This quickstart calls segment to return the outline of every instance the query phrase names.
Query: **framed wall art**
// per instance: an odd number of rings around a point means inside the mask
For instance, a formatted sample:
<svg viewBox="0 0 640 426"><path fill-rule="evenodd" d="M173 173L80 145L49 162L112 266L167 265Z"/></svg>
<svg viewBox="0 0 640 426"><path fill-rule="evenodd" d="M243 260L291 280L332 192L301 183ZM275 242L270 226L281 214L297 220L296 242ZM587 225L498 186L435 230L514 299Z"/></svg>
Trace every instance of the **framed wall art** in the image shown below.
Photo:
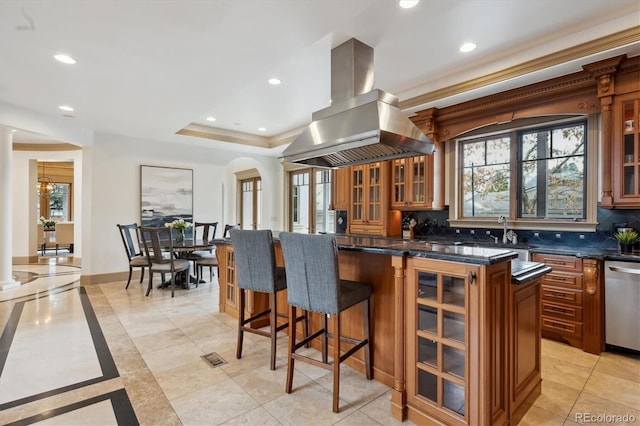
<svg viewBox="0 0 640 426"><path fill-rule="evenodd" d="M189 222L193 222L193 169L187 169L141 165L140 179L141 185L140 195L141 217L141 226L158 227L178 219L183 219Z"/></svg>

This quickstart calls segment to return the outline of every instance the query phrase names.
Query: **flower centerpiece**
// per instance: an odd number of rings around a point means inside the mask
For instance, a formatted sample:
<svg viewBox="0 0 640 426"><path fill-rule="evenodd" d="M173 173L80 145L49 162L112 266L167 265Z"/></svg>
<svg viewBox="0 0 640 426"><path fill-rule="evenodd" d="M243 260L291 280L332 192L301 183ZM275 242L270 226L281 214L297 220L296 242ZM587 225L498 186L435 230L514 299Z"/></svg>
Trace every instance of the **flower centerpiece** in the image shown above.
<svg viewBox="0 0 640 426"><path fill-rule="evenodd" d="M631 253L633 249L633 245L640 240L640 236L636 231L632 230L627 230L620 232L618 232L614 235L619 244L622 253Z"/></svg>
<svg viewBox="0 0 640 426"><path fill-rule="evenodd" d="M48 229L55 228L56 221L55 223L55 221L51 219L47 219L42 216L40 218L40 223L42 224L43 228Z"/></svg>
<svg viewBox="0 0 640 426"><path fill-rule="evenodd" d="M176 230L176 241L181 243L184 239L184 231L189 228L193 226L191 222L187 222L181 218L168 223L165 223L165 227L172 228Z"/></svg>

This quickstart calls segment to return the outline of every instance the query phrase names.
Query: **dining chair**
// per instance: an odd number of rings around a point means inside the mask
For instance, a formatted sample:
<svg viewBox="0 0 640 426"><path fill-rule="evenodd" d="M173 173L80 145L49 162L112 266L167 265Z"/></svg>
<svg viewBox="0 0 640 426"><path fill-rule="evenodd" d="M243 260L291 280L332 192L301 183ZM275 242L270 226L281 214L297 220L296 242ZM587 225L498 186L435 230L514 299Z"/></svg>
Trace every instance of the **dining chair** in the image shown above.
<svg viewBox="0 0 640 426"><path fill-rule="evenodd" d="M238 324L238 332L236 358L241 359L244 333L247 332L271 338L271 350L270 369L275 371L277 332L286 328L289 323L277 324L278 317L288 318L286 314L279 314L277 310L277 293L287 288L285 269L276 265L276 260L272 234L271 230L243 230L230 228L231 243L234 251L236 282L239 289ZM247 291L269 293L269 307L249 318L245 318L246 296ZM251 327L250 324L268 315L270 327L268 332ZM298 319L293 319L294 324Z"/></svg>
<svg viewBox="0 0 640 426"><path fill-rule="evenodd" d="M69 250L69 253L73 253L74 241L74 222L58 222L56 225L55 240L56 238L55 250L57 255L59 249L66 248Z"/></svg>
<svg viewBox="0 0 640 426"><path fill-rule="evenodd" d="M117 224L129 263L129 275L125 289L128 289L132 275L133 268L141 268L141 272L140 283L143 283L145 268L151 266L147 257L143 252L142 243L140 237L138 225L135 223L124 225Z"/></svg>
<svg viewBox="0 0 640 426"><path fill-rule="evenodd" d="M289 336L287 374L285 391L291 394L295 359L333 371L333 412L339 412L339 398L340 364L360 349L364 347L365 369L367 379L372 379L372 369L370 349L371 336L371 306L372 286L366 283L344 280L339 278L338 253L335 235L316 235L282 232L279 236L284 258L287 281L287 295L289 307ZM297 309L321 313L324 318L323 328L315 332L296 343L296 329L291 319L297 317ZM363 338L356 339L341 335L341 312L362 303L363 310ZM317 337L322 337L322 362L295 352ZM333 339L332 363L328 359L328 338ZM345 353L341 353L341 341L352 345ZM330 315L333 333L329 333L328 320Z"/></svg>
<svg viewBox="0 0 640 426"><path fill-rule="evenodd" d="M219 264L214 252L215 248L208 250L201 250L192 252L187 258L189 260L194 262L194 269L196 273L196 288L200 282L202 276L203 268L208 266L211 279L213 278L213 268L215 267L218 273ZM194 236L198 236L200 228L202 230L202 240L208 242L214 239L217 229L218 222L194 222Z"/></svg>
<svg viewBox="0 0 640 426"><path fill-rule="evenodd" d="M171 273L171 297L174 297L175 282L177 273L185 271L188 273L190 264L188 260L179 258L178 253L174 250L173 243L171 236L171 229L166 227L139 227L143 242L145 254L149 263L149 282L146 296L148 296L152 288L154 271L163 274Z"/></svg>
<svg viewBox="0 0 640 426"><path fill-rule="evenodd" d="M240 224L236 224L230 225L232 224L227 224L224 229L223 236L223 238L229 238L229 233L231 229L240 229Z"/></svg>

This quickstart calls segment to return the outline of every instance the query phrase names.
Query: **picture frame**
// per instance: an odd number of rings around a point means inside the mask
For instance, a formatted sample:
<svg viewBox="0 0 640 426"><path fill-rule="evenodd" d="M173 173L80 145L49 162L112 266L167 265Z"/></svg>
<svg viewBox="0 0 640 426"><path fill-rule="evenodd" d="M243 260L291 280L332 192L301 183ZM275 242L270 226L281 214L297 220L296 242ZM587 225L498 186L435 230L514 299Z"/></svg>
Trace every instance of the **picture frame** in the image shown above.
<svg viewBox="0 0 640 426"><path fill-rule="evenodd" d="M193 224L193 169L140 165L140 222L142 227L160 227L177 219L182 219ZM189 236L192 227L186 231Z"/></svg>

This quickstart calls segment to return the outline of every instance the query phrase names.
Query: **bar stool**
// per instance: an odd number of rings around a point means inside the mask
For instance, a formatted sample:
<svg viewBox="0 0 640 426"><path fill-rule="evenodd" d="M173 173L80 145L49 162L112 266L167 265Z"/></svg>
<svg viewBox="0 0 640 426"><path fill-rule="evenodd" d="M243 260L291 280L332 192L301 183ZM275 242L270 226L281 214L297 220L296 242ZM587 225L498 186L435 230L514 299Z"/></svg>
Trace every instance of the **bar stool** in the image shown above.
<svg viewBox="0 0 640 426"><path fill-rule="evenodd" d="M276 347L277 332L287 327L288 323L277 325L277 317L288 318L286 314L277 314L277 292L287 289L285 269L276 265L272 234L271 230L243 230L232 228L229 233L234 251L236 279L239 290L239 307L238 330L236 357L241 359L244 333L249 332L271 338L271 352L270 369L275 371ZM269 294L269 308L245 320L246 290L265 293ZM268 315L271 327L269 332L252 328L247 324Z"/></svg>
<svg viewBox="0 0 640 426"><path fill-rule="evenodd" d="M295 359L333 371L333 412L339 412L339 390L340 364L357 351L364 347L366 377L372 379L372 368L370 351L371 331L370 327L372 286L365 283L343 280L339 279L338 254L335 235L310 235L284 232L279 235L284 257L288 287L289 324L296 324L291 319L297 317L297 308L323 314L324 318L324 327L296 343L296 329L295 325L289 327L289 338L286 392L291 394ZM363 339L359 340L342 336L340 330L340 314L347 309L363 302ZM321 361L296 353L299 348L320 336L323 337ZM329 363L327 357L327 338L333 338L333 361ZM342 355L340 349L340 342L347 342L354 345ZM331 318L334 333L328 333L328 314Z"/></svg>

